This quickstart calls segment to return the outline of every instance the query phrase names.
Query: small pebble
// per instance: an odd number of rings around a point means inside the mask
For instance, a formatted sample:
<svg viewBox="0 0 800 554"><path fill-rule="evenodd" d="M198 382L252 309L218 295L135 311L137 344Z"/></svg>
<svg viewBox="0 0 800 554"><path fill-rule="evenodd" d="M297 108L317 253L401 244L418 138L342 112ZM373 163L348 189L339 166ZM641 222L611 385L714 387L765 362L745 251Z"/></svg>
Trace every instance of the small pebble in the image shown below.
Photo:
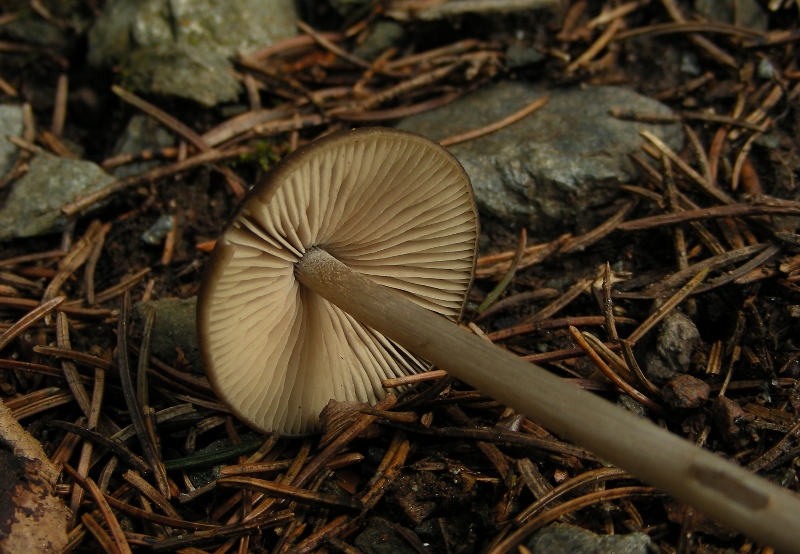
<svg viewBox="0 0 800 554"><path fill-rule="evenodd" d="M158 245L162 243L168 232L172 230L174 223L174 217L171 215L162 215L150 228L141 235L141 240L150 245Z"/></svg>

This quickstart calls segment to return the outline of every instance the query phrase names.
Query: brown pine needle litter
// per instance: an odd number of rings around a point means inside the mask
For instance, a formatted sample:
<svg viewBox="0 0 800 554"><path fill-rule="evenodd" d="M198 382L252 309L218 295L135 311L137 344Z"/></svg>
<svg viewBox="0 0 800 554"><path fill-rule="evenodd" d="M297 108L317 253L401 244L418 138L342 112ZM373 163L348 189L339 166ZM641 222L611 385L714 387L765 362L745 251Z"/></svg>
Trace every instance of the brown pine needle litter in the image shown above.
<svg viewBox="0 0 800 554"><path fill-rule="evenodd" d="M0 242L0 445L12 454L33 460L72 513L66 551L297 552L367 552L376 529L396 547L429 552L526 552L528 539L541 528L568 523L603 535L643 533L664 552L772 552L771 548L714 523L434 366L431 371L382 381L391 394L376 404L330 404L323 414L324 433L302 438L255 434L216 398L188 344L176 344L160 309L139 311L137 301L192 298L223 222L252 183L285 154L319 137L354 126L383 125L454 102L487 84L513 78L542 84L542 97L488 125L439 141L449 147L501 131L546 108L553 91L567 86L621 85L668 104L673 114L638 113L619 105L612 117L656 125L683 124L687 140L682 149L672 149L647 130L631 163L639 175L621 188L591 229L570 221L546 236L533 236L520 222L483 220L483 242L461 326L525 360L540 364L574 386L623 405L655 423L797 493L800 452L800 253L798 180L798 12L796 2L768 2L768 27L756 29L699 16L686 1L568 2L562 15L460 14L457 23L400 22L408 41L368 56L361 47L388 15L409 17L444 1L370 3L345 18L316 17L298 23L299 35L238 57L231 74L243 84L242 104L212 111L136 91L116 81L88 82L71 54L6 34L0 44L0 103L22 103L25 118L22 135L8 138L20 151L0 180L0 204L39 153L91 160L109 170L151 164L60 207L70 222L59 235ZM688 318L700 332L683 367L697 389L651 375L654 357L669 365L681 356L663 353L669 326ZM119 156L110 150L128 118L136 112L169 129L180 141ZM36 16L74 34L83 32L69 15L32 1ZM162 244L148 246L139 238L162 215L173 219ZM542 61L513 67L510 52L521 46L535 51ZM27 16L20 3L12 4L0 28ZM686 401L701 389L705 395L694 408L676 403L674 390Z"/></svg>

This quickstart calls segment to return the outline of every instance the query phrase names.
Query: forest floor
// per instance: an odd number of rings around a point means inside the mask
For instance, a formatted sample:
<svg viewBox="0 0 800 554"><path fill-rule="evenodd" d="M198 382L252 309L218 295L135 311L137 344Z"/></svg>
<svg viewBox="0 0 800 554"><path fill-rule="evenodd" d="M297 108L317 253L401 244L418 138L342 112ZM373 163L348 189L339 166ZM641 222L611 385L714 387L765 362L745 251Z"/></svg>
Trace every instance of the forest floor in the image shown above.
<svg viewBox="0 0 800 554"><path fill-rule="evenodd" d="M302 15L309 23L300 40L259 51L256 64L236 66L246 93L236 115L183 100L114 89L120 75L88 66L86 29L99 12L98 2L81 3L72 14L55 2L11 2L0 15L0 27L30 13L59 27L68 38L61 51L0 34L0 103L25 105L26 127L15 164L0 180L0 204L40 151L93 162L106 169L156 159L156 167L116 181L97 196L61 207L70 220L63 233L0 242L0 397L61 473L54 492L82 515L69 530L69 549L125 551L115 540L164 551L207 552L489 552L514 551L539 529L558 520L605 536L643 532L661 552L772 552L565 442L527 418L438 372L376 409L364 408L322 438L258 437L216 400L206 379L182 357L138 361L152 338L145 325L128 325L125 297L137 301L196 296L212 242L246 189L275 161L316 137L356 125L389 125L401 116L445 104L481 85L504 79L526 80L551 88L611 84L630 88L670 106L689 137L683 152L648 144L635 157L642 177L620 191L620 213L584 235L517 244L517 233L503 221L485 218L478 272L464 319L474 331L590 391L626 405L668 429L797 493L800 455L800 292L800 200L800 74L797 51L799 2L758 4L765 27L755 31L739 21L710 21L674 0L580 1L555 10L511 14L467 13L437 21L402 20L407 42L366 62L352 54L374 26L404 2L379 3L348 18L321 7ZM639 375L635 365L657 348L658 323L680 308L700 333L683 373L662 387ZM112 151L132 115L144 112L176 136L176 146L120 157ZM138 368L147 367L148 396L132 394L120 373ZM139 239L162 216L172 223L155 245ZM506 58L510 47L538 53L533 61L510 68ZM611 331L617 317L623 337L642 342L624 358L625 343ZM88 476L110 500L110 508L99 511ZM495 289L497 300L480 318L474 310ZM602 267L621 252L628 262L603 274ZM269 106L277 115L265 124L255 116ZM471 69L436 73L448 64ZM574 339L592 333L584 347Z"/></svg>

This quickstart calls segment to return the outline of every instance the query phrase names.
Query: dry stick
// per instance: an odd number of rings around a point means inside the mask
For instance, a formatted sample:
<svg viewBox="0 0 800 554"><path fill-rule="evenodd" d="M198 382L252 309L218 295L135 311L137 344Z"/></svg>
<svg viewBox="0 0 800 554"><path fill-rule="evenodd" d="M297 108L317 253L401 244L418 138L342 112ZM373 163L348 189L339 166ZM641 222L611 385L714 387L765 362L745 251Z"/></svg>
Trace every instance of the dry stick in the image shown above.
<svg viewBox="0 0 800 554"><path fill-rule="evenodd" d="M535 363L545 363L565 360L569 359L585 357L585 352L580 348L574 348L559 350L551 352L521 356L520 359L527 362ZM606 347L613 351L622 349L619 344L605 343Z"/></svg>
<svg viewBox="0 0 800 554"><path fill-rule="evenodd" d="M252 110L227 120L203 134L202 138L205 143L212 147L216 146L246 132L251 130L258 125L277 120L281 120L294 115L297 111L296 107L288 103L283 104L271 109Z"/></svg>
<svg viewBox="0 0 800 554"><path fill-rule="evenodd" d="M56 88L56 94L54 104L54 108L50 132L57 137L62 134L67 112L67 106L69 82L67 74L63 73L59 75Z"/></svg>
<svg viewBox="0 0 800 554"><path fill-rule="evenodd" d="M25 430L12 415L11 411L0 398L0 441L11 449L15 456L37 460L40 464L41 475L49 484L54 485L58 479L59 471L50 461L40 442Z"/></svg>
<svg viewBox="0 0 800 554"><path fill-rule="evenodd" d="M678 203L673 173L669 159L665 154L661 155L663 182L665 191L666 203L672 213L680 212L681 209ZM688 268L688 258L686 250L686 242L682 226L676 226L673 230L673 245L676 253L678 268L681 270Z"/></svg>
<svg viewBox="0 0 800 554"><path fill-rule="evenodd" d="M200 530L210 530L217 529L221 526L197 522L192 522L181 519L177 519L147 511L125 503L108 495L104 495L105 499L111 507L132 517L155 523L161 525L177 529Z"/></svg>
<svg viewBox="0 0 800 554"><path fill-rule="evenodd" d="M569 331L573 338L592 360L597 368L620 389L626 394L633 399L662 417L666 415L665 410L659 405L634 388L608 366L591 346L577 328L570 326Z"/></svg>
<svg viewBox="0 0 800 554"><path fill-rule="evenodd" d="M0 92L12 97L18 97L18 91L7 81L0 76Z"/></svg>
<svg viewBox="0 0 800 554"><path fill-rule="evenodd" d="M131 554L131 550L125 538L119 523L105 498L103 494L91 478L83 478L72 468L68 464L64 463L63 467L75 480L78 485L84 488L90 493L108 526L112 537L120 552L124 554Z"/></svg>
<svg viewBox="0 0 800 554"><path fill-rule="evenodd" d="M40 346L34 346L34 353L75 361L106 370L111 370L118 373L118 367L112 362L96 356L73 350L69 350L56 347Z"/></svg>
<svg viewBox="0 0 800 554"><path fill-rule="evenodd" d="M743 167L754 141L760 137L763 133L757 132L750 137L748 139L745 143L737 156L732 173L731 189L735 191L738 189Z"/></svg>
<svg viewBox="0 0 800 554"><path fill-rule="evenodd" d="M460 89L456 91L443 94L437 97L414 104L395 107L381 110L338 112L335 115L336 119L344 121L357 122L384 122L388 120L398 119L429 111L448 104L474 90L475 86L471 85Z"/></svg>
<svg viewBox="0 0 800 554"><path fill-rule="evenodd" d="M768 110L774 107L783 96L784 89L781 84L777 84L772 89L768 96L764 100L759 107L752 111L744 120L753 123L758 123L764 121L759 131L765 131L770 122L768 118ZM743 131L736 129L729 132L728 139L732 141L737 140ZM790 97L794 97L794 91L800 90L796 86Z"/></svg>
<svg viewBox="0 0 800 554"><path fill-rule="evenodd" d="M24 406L14 411L13 416L15 419L20 420L71 402L74 398L71 391L63 391L63 392L53 396Z"/></svg>
<svg viewBox="0 0 800 554"><path fill-rule="evenodd" d="M718 62L733 68L738 69L738 65L735 59L717 46L705 37L699 34L694 33L689 35L690 41L696 45L702 48ZM686 23L686 20L674 0L660 0L672 19L678 23Z"/></svg>
<svg viewBox="0 0 800 554"><path fill-rule="evenodd" d="M188 547L221 540L232 536L235 537L242 534L256 532L260 529L264 529L287 524L292 521L293 515L290 511L282 511L264 517L233 525L198 531L192 534L180 535L159 541L151 545L152 550L156 552L189 552Z"/></svg>
<svg viewBox="0 0 800 554"><path fill-rule="evenodd" d="M168 516L178 520L183 519L172 506L166 498L158 491L154 488L135 471L128 470L123 476L123 479L154 503Z"/></svg>
<svg viewBox="0 0 800 554"><path fill-rule="evenodd" d="M568 290L555 300L539 311L526 318L523 323L528 324L540 322L551 317L566 306L592 285L593 277L584 277L577 282Z"/></svg>
<svg viewBox="0 0 800 554"><path fill-rule="evenodd" d="M632 344L634 344L641 338L676 306L693 292L703 281L708 274L710 270L706 268L700 271L694 276L678 291L667 300L638 327L626 340Z"/></svg>
<svg viewBox="0 0 800 554"><path fill-rule="evenodd" d="M309 536L298 544L291 550L291 554L303 554L317 552L321 543L331 537L335 537L342 533L350 525L348 516L340 516L326 524L316 532Z"/></svg>
<svg viewBox="0 0 800 554"><path fill-rule="evenodd" d="M71 315L97 319L104 319L114 314L111 310L101 309L87 309L74 306L69 302L59 305L58 311ZM41 302L31 299L4 297L0 297L0 307L33 309L39 306Z"/></svg>
<svg viewBox="0 0 800 554"><path fill-rule="evenodd" d="M238 157L253 152L253 147L244 146L223 151L211 150L172 164L158 168L117 181L104 188L82 197L75 201L62 207L62 211L66 216L71 217L93 205L108 198L114 194L127 188L175 174L200 165L219 162L225 160Z"/></svg>
<svg viewBox="0 0 800 554"><path fill-rule="evenodd" d="M697 293L704 292L731 282L739 282L739 279L767 263L772 258L779 254L781 250L781 246L775 245L769 245L765 250L741 266L712 280L708 283L701 286L696 290Z"/></svg>
<svg viewBox="0 0 800 554"><path fill-rule="evenodd" d="M112 538L94 518L88 513L86 513L81 516L81 521L86 529L91 533L100 545L103 551L110 554L117 554L122 552ZM82 490L84 489L76 488L76 490Z"/></svg>
<svg viewBox="0 0 800 554"><path fill-rule="evenodd" d="M602 316L579 316L575 317L568 317L556 319L549 319L528 324L522 324L492 332L485 335L490 342L495 342L516 336L542 330L555 329L565 327L572 325L579 327L598 325L604 325L606 319ZM615 321L625 324L635 324L639 321L630 318L620 317ZM428 373L418 374L425 375Z"/></svg>
<svg viewBox="0 0 800 554"><path fill-rule="evenodd" d="M266 495L280 498L291 499L297 502L322 507L336 507L360 510L362 506L361 502L356 499L321 493L316 492L312 493L302 488L263 480L250 477L234 476L217 479L217 487L227 487L244 489L262 493Z"/></svg>
<svg viewBox="0 0 800 554"><path fill-rule="evenodd" d="M321 99L312 91L307 88L299 81L286 72L281 71L272 65L258 61L248 56L240 55L237 60L243 67L263 74L270 78L287 85L296 93L304 97L319 110L323 111L323 105Z"/></svg>
<svg viewBox="0 0 800 554"><path fill-rule="evenodd" d="M146 275L150 273L151 268L147 267L139 271L118 284L96 294L95 301L99 304L106 302L135 287Z"/></svg>
<svg viewBox="0 0 800 554"><path fill-rule="evenodd" d="M301 487L305 484L332 459L339 454L340 450L357 436L376 420L375 416L363 414L353 424L334 439L318 454L314 457L304 469L297 474L290 484L296 487ZM380 410L386 410L392 407L396 401L395 395L389 394L382 400L373 407Z"/></svg>
<svg viewBox="0 0 800 554"><path fill-rule="evenodd" d="M57 420L48 422L47 425L53 427L63 429L69 432L94 442L112 452L122 459L129 465L141 472L147 473L151 470L146 463L137 455L132 452L123 444L114 439L110 439L97 432L78 425L67 422Z"/></svg>
<svg viewBox="0 0 800 554"><path fill-rule="evenodd" d="M92 398L89 412L87 416L87 429L93 430L97 427L104 393L105 373L102 369L96 368ZM86 477L90 468L91 457L93 452L93 444L88 441L84 441L81 451L77 471L82 477ZM70 508L73 513L73 518L71 526L77 525L77 514L83 498L84 489L80 487L74 487L70 504Z"/></svg>
<svg viewBox="0 0 800 554"><path fill-rule="evenodd" d="M723 254L725 250L712 233L705 228L701 223L691 220L690 225L703 243L710 251L716 255ZM648 198L661 205L663 204L661 196L640 187L635 187L621 184L621 188ZM662 178L659 173L651 174L654 170L639 157L635 153L632 158L649 176L653 177L654 182L658 185L663 187ZM700 208L679 191L676 190L676 194L679 205L681 211Z"/></svg>
<svg viewBox="0 0 800 554"><path fill-rule="evenodd" d="M607 260L604 269L602 284L603 298L603 307L605 326L608 337L613 342L619 341L619 336L616 327L616 320L613 311L613 301L611 292L612 282L610 263Z"/></svg>
<svg viewBox="0 0 800 554"><path fill-rule="evenodd" d="M359 274L321 250L312 248L296 265L295 274L300 282L344 310L358 321L373 328L460 379L530 417L549 430L597 454L613 464L630 471L639 478L660 488L730 526L787 552L800 552L800 500L788 492L690 443L587 392L572 386L555 376L455 326L447 320Z"/></svg>
<svg viewBox="0 0 800 554"><path fill-rule="evenodd" d="M63 296L59 296L42 304L24 316L16 323L9 327L6 332L0 335L0 351L4 348L21 333L49 314L60 304L67 298Z"/></svg>
<svg viewBox="0 0 800 554"><path fill-rule="evenodd" d="M538 529L573 511L599 503L636 496L652 495L656 492L650 487L631 486L593 492L566 502L551 510L531 519L489 552L489 554L501 554L509 552L529 535Z"/></svg>
<svg viewBox="0 0 800 554"><path fill-rule="evenodd" d="M405 438L405 433L398 431L393 438L392 442L374 475L370 480L368 486L360 496L360 500L365 508L365 511L374 508L389 488L389 486L399 475L400 468L404 466L410 450L410 444L409 440Z"/></svg>
<svg viewBox="0 0 800 554"><path fill-rule="evenodd" d="M624 19L619 18L613 20L597 40L582 54L573 62L567 66L566 73L572 73L579 68L589 62L604 48L612 41L624 24Z"/></svg>
<svg viewBox="0 0 800 554"><path fill-rule="evenodd" d="M146 114L152 117L188 141L201 152L209 152L213 149L204 141L202 137L187 126L162 110L120 87L112 84L112 91L124 101L134 106ZM238 199L244 196L245 190L238 179L229 168L219 168L230 190Z"/></svg>
<svg viewBox="0 0 800 554"><path fill-rule="evenodd" d="M125 102L133 106L143 112L191 143L200 151L206 151L211 150L209 146L200 135L184 124L172 116L141 98L117 85L112 85L111 90Z"/></svg>
<svg viewBox="0 0 800 554"><path fill-rule="evenodd" d="M126 165L138 161L148 161L164 159L176 158L179 152L178 147L164 147L156 149L147 149L141 150L135 153L121 154L104 159L101 163L103 169L109 170L122 165Z"/></svg>
<svg viewBox="0 0 800 554"><path fill-rule="evenodd" d="M527 241L527 232L524 227L520 233L517 250L515 255L508 269L502 278L494 288L487 295L477 308L475 312L479 315L489 308L500 296L511 282L524 253Z"/></svg>
<svg viewBox="0 0 800 554"><path fill-rule="evenodd" d="M500 120L480 128L469 131L453 136L445 138L438 142L443 146L450 146L471 140L490 134L519 121L542 107L548 102L549 98L545 96L537 99L531 102L523 108Z"/></svg>
<svg viewBox="0 0 800 554"><path fill-rule="evenodd" d="M95 238L84 269L84 279L86 286L86 301L89 306L95 305L95 270L104 246L106 235L110 228L110 224L103 225Z"/></svg>
<svg viewBox="0 0 800 554"><path fill-rule="evenodd" d="M316 31L303 21L298 20L296 24L299 29L313 38L315 42L324 48L355 65L366 69L370 68L371 64L363 59L353 55L345 50L339 47L329 40L323 34Z"/></svg>
<svg viewBox="0 0 800 554"><path fill-rule="evenodd" d="M735 204L688 210L678 213L664 214L627 221L619 225L617 229L623 231L638 231L666 225L672 225L701 220L729 217L768 215L800 215L800 202L763 198L748 204Z"/></svg>
<svg viewBox="0 0 800 554"><path fill-rule="evenodd" d="M742 27L716 22L677 22L673 23L669 23L640 27L619 33L614 40L623 40L638 36L647 35L659 35L677 33L689 33L702 32L720 34L726 34L750 38L754 37L759 38L764 37L764 33L750 30Z"/></svg>
<svg viewBox="0 0 800 554"><path fill-rule="evenodd" d="M97 235L102 229L102 224L95 219L90 225L85 234L75 243L61 262L61 266L59 270L48 285L43 294L43 302L56 296L65 282L70 278L75 271L85 263L92 251L92 245Z"/></svg>
<svg viewBox="0 0 800 554"><path fill-rule="evenodd" d="M664 295L671 293L674 289L684 284L694 275L702 269L720 269L730 264L733 264L746 259L753 255L761 253L768 247L765 243L760 245L748 246L738 250L729 251L722 254L705 259L684 269L670 275L666 277L661 281L650 287L655 296L659 294Z"/></svg>
<svg viewBox="0 0 800 554"><path fill-rule="evenodd" d="M166 497L171 497L164 468L148 432L136 394L130 371L129 365L127 341L128 323L130 315L131 303L130 294L126 293L123 299L117 329L118 337L117 354L120 379L126 403L128 407L130 417L145 456L153 471L159 491Z"/></svg>
<svg viewBox="0 0 800 554"><path fill-rule="evenodd" d="M412 374L402 377L382 380L381 384L383 388L391 388L400 387L427 381L440 379L447 376L446 372L442 370L433 370L424 373Z"/></svg>
<svg viewBox="0 0 800 554"><path fill-rule="evenodd" d="M699 138L692 128L688 124L684 124L683 127L685 133L689 138L696 156L701 166L703 172L703 176L707 183L714 184L714 179L712 175L709 158L701 143Z"/></svg>
<svg viewBox="0 0 800 554"><path fill-rule="evenodd" d="M302 469L310 452L311 442L306 438L291 465L282 478L277 480L277 484L290 485L299 488L308 482L329 461L338 453L331 450L332 444L338 444L337 439L311 460L304 470ZM266 496L242 519L246 521L253 520L273 507L282 503L283 499ZM238 521L238 515L234 515L227 521L231 523ZM390 395L387 406L391 406L394 397ZM362 416L362 418L369 418L370 423L376 418L369 416ZM362 432L366 425L358 430ZM349 431L345 431L342 435L347 435ZM357 425L353 424L351 429Z"/></svg>
<svg viewBox="0 0 800 554"><path fill-rule="evenodd" d="M171 221L169 230L165 237L162 256L160 261L161 261L162 266L168 266L171 264L178 232L178 224L176 215L170 215Z"/></svg>
<svg viewBox="0 0 800 554"><path fill-rule="evenodd" d="M65 257L66 253L61 250L52 250L43 252L22 255L2 260L0 260L0 267L14 266L33 261L38 261Z"/></svg>
<svg viewBox="0 0 800 554"><path fill-rule="evenodd" d="M48 387L17 397L9 398L4 401L5 406L12 411L36 401L37 401L43 398L47 398L62 391L62 389L55 387Z"/></svg>
<svg viewBox="0 0 800 554"><path fill-rule="evenodd" d="M527 302L534 302L540 300L545 300L557 297L560 293L555 289L544 287L532 291L528 291L511 295L494 303L477 317L473 318L473 322L478 322L492 316L500 311L513 306Z"/></svg>
<svg viewBox="0 0 800 554"><path fill-rule="evenodd" d="M251 57L258 60L264 61L270 57L279 54L292 50L310 47L316 43L313 37L306 35L299 35L283 39L269 45L250 54ZM332 42L338 42L344 40L345 37L340 33L328 32L321 32L320 35Z"/></svg>
<svg viewBox="0 0 800 554"><path fill-rule="evenodd" d="M519 513L514 520L514 525L519 526L525 523L552 502L567 493L581 486L591 483L598 483L610 480L615 480L630 479L632 476L623 470L616 468L600 468L582 473L562 483L558 486L548 491L533 503Z"/></svg>
<svg viewBox="0 0 800 554"><path fill-rule="evenodd" d="M620 119L638 121L650 123L679 123L685 120L696 120L719 123L741 127L755 131L764 131L763 126L752 123L729 116L719 114L691 111L682 111L676 114L642 113L619 108L613 108L609 111L612 116ZM726 135L727 130L723 131Z"/></svg>
<svg viewBox="0 0 800 554"><path fill-rule="evenodd" d="M634 383L634 376L628 367L624 359L605 345L599 338L588 332L584 331L581 335L596 353L613 369L618 372L623 379L630 383Z"/></svg>
<svg viewBox="0 0 800 554"><path fill-rule="evenodd" d="M647 4L650 0L636 0L625 3L613 8L604 7L599 15L587 23L586 27L593 29L597 27L608 23L615 19L622 18Z"/></svg>
<svg viewBox="0 0 800 554"><path fill-rule="evenodd" d="M782 439L761 456L747 465L747 468L753 471L761 471L768 468L781 454L788 450L800 432L800 422L794 424Z"/></svg>
<svg viewBox="0 0 800 554"><path fill-rule="evenodd" d="M516 269L519 270L538 264L551 255L557 252L569 239L571 235L565 234L558 238L547 243L535 245L526 248L522 259ZM511 251L495 255L486 256L478 259L475 274L476 278L485 278L494 276L506 272L510 264L510 260L513 259L515 252Z"/></svg>
<svg viewBox="0 0 800 554"><path fill-rule="evenodd" d="M724 204L733 204L735 200L695 171L662 141L652 133L644 129L640 134L668 158L700 187L702 191Z"/></svg>
<svg viewBox="0 0 800 554"><path fill-rule="evenodd" d="M19 275L12 273L2 272L0 276L4 282L12 286L26 289L31 291L34 293L39 294L43 289L38 283L25 278ZM38 306L40 303L36 303L34 307ZM27 300L30 302L36 302L33 300ZM20 301L23 299L18 299L16 300Z"/></svg>
<svg viewBox="0 0 800 554"><path fill-rule="evenodd" d="M428 85L442 79L448 75L462 64L458 62L440 67L401 82L393 86L376 93L359 102L357 108L361 110L367 110L403 95L409 92ZM351 113L350 108L344 107L343 108L329 110L328 115L336 117L339 111L346 113Z"/></svg>
<svg viewBox="0 0 800 554"><path fill-rule="evenodd" d="M636 199L633 201L625 203L615 214L595 228L581 235L568 239L560 249L557 254L564 254L580 252L597 242L615 230L620 223L625 220L637 205Z"/></svg>
<svg viewBox="0 0 800 554"><path fill-rule="evenodd" d="M91 402L87 392L80 380L80 376L74 363L63 358L61 362L66 381L84 415L89 418L91 410ZM57 341L58 347L64 350L71 350L71 345L69 337L69 329L67 316L62 312L58 312L56 321L57 327Z"/></svg>
<svg viewBox="0 0 800 554"><path fill-rule="evenodd" d="M149 391L147 377L147 367L150 360L152 340L156 317L156 308L152 305L148 311L143 330L142 342L138 360L136 385L137 393L137 398L141 406L145 406L149 405Z"/></svg>
<svg viewBox="0 0 800 554"><path fill-rule="evenodd" d="M659 395L659 389L648 379L635 359L630 341L624 340L620 340L623 357L628 367L637 378L639 382L646 390L650 394L655 395Z"/></svg>

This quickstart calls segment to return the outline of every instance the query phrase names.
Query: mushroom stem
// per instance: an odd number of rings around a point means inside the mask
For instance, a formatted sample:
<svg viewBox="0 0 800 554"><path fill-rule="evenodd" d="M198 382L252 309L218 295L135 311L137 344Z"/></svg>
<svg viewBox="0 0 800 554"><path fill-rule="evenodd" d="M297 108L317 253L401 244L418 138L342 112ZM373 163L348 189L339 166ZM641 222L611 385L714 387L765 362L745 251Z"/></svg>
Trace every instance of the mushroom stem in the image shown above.
<svg viewBox="0 0 800 554"><path fill-rule="evenodd" d="M726 524L783 552L800 552L800 499L759 477L588 392L567 383L537 366L523 361L511 353L487 342L397 293L352 270L322 249L308 250L295 267L296 279L355 318L456 377L527 415L548 429L584 448Z"/></svg>

